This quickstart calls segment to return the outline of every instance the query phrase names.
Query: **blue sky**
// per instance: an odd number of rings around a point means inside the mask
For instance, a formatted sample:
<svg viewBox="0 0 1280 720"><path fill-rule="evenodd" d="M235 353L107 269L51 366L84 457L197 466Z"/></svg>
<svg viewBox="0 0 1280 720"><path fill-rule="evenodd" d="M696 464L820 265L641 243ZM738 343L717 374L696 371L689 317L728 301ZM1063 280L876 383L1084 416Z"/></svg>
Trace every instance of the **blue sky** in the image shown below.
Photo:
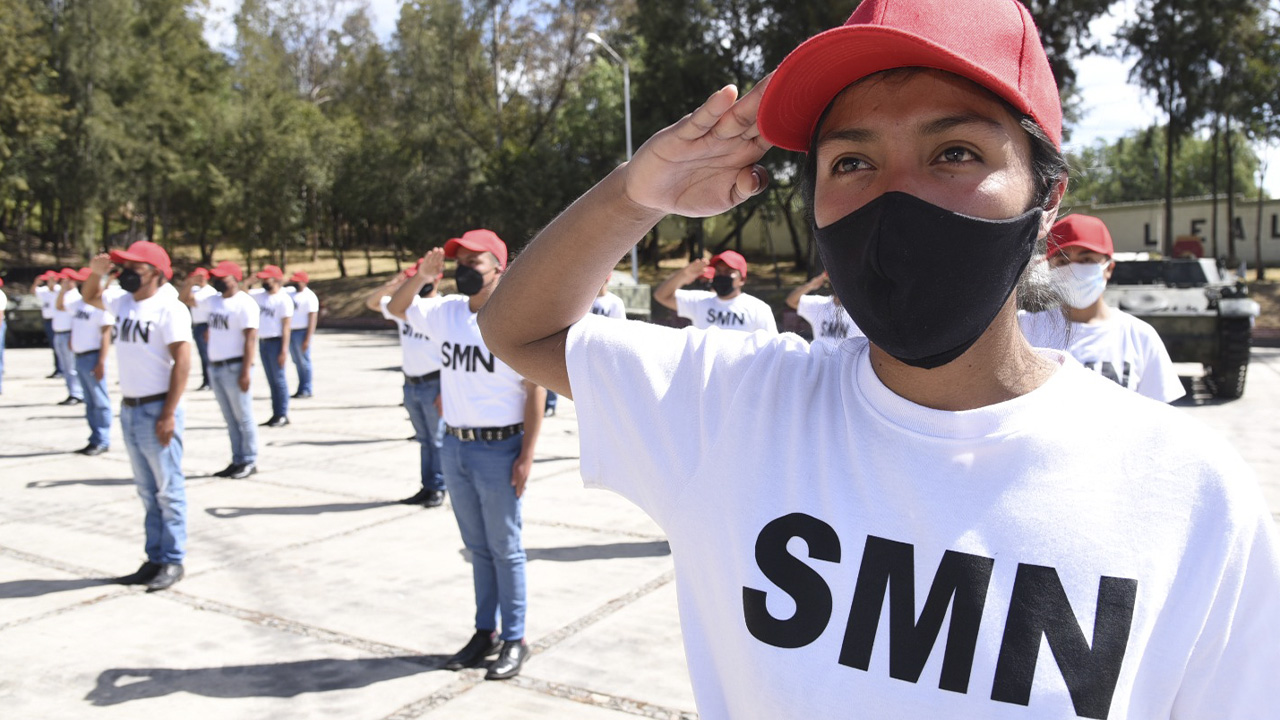
<svg viewBox="0 0 1280 720"><path fill-rule="evenodd" d="M1096 137L1111 141L1132 130L1142 128L1163 119L1152 96L1128 82L1129 64L1114 58L1091 57L1077 62L1077 69L1083 102L1081 120L1072 129L1072 142L1067 146L1091 144ZM210 0L210 10L206 17L206 36L214 46L228 44L234 35L230 20L240 0ZM380 38L387 39L393 33L399 12L400 0L367 0L374 27ZM1133 10L1135 0L1124 0L1114 8L1111 15L1098 18L1091 26L1094 36L1110 39L1123 21ZM1280 143L1266 149L1264 157L1269 166L1265 184L1272 198L1280 195ZM685 109L673 109L673 118L683 113Z"/></svg>

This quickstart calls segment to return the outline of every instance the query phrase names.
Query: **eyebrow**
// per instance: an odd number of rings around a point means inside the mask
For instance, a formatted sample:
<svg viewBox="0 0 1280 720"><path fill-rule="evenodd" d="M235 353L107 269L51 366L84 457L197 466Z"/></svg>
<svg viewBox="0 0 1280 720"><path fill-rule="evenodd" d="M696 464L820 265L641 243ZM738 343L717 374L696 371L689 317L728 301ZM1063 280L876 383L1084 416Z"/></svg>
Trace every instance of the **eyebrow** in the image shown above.
<svg viewBox="0 0 1280 720"><path fill-rule="evenodd" d="M923 136L930 136L942 134L959 127L974 125L1003 130L1004 126L996 119L977 113L964 113L935 119L919 127L918 133ZM877 133L868 129L855 127L839 129L824 133L817 143L818 149L834 141L844 141L854 143L872 142L879 137Z"/></svg>

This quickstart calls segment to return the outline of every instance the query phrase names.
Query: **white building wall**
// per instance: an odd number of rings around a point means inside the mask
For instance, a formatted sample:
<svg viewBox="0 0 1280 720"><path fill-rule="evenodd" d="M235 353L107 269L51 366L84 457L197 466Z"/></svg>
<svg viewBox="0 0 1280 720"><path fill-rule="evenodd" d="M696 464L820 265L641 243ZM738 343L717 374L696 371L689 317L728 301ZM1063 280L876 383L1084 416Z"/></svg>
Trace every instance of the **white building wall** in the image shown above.
<svg viewBox="0 0 1280 720"><path fill-rule="evenodd" d="M1111 233L1117 252L1160 252L1165 212L1163 200L1131 203L1075 207L1072 211L1103 219ZM1214 257L1212 238L1212 202L1208 197L1175 200L1173 204L1174 237L1194 235L1204 239L1205 257ZM1236 256L1255 266L1257 256L1255 241L1257 235L1258 201L1237 198L1235 205ZM1280 265L1280 200L1273 199L1262 202L1261 248L1263 260L1268 266ZM1218 202L1218 258L1228 255L1228 225L1226 200L1221 197Z"/></svg>

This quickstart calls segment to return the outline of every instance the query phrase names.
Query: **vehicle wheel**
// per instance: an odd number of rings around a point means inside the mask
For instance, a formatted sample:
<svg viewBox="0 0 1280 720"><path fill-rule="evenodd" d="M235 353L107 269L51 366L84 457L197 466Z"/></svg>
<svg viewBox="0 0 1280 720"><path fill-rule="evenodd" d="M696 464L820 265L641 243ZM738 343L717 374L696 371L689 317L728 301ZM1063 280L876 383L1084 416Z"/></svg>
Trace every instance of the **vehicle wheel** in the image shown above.
<svg viewBox="0 0 1280 720"><path fill-rule="evenodd" d="M1249 318L1225 318L1219 320L1219 359L1207 377L1213 396L1224 399L1237 399L1243 395L1250 356L1251 332Z"/></svg>

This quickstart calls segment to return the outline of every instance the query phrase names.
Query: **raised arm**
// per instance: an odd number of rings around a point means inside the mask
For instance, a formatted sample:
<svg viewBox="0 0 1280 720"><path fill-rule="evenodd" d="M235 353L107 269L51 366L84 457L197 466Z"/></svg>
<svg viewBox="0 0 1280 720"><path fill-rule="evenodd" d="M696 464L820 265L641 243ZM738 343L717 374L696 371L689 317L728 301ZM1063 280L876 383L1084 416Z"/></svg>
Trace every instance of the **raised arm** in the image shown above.
<svg viewBox="0 0 1280 720"><path fill-rule="evenodd" d="M800 300L803 296L812 292L820 288L827 279L827 274L824 272L811 279L807 282L791 291L785 300L787 306L794 310L798 309Z"/></svg>
<svg viewBox="0 0 1280 720"><path fill-rule="evenodd" d="M709 216L725 212L763 189L767 182L767 172L756 163L770 146L759 136L755 115L768 78L739 100L733 85L716 92L697 110L649 139L628 163L622 165L573 204L534 239L507 272L491 298L481 310L478 321L488 347L523 376L544 387L571 396L564 353L568 327L586 315L598 291L598 280L665 215ZM566 267L576 268L574 273L564 273Z"/></svg>
<svg viewBox="0 0 1280 720"><path fill-rule="evenodd" d="M402 271L368 295L364 303L366 308L375 313L381 313L381 298L387 296L392 295L406 279Z"/></svg>
<svg viewBox="0 0 1280 720"><path fill-rule="evenodd" d="M179 295L179 300L190 307L194 308L198 305L193 290L195 282L195 276L189 276L183 281Z"/></svg>
<svg viewBox="0 0 1280 720"><path fill-rule="evenodd" d="M691 283L701 275L707 266L707 261L700 258L690 263L664 280L654 291L653 298L662 305L672 310L678 310L678 303L675 295L676 291Z"/></svg>
<svg viewBox="0 0 1280 720"><path fill-rule="evenodd" d="M392 296L387 308L388 312L397 318L404 319L405 313L428 281L433 281L442 272L444 265L444 252L442 248L434 248L421 258L419 265L419 271L412 277L405 279Z"/></svg>
<svg viewBox="0 0 1280 720"><path fill-rule="evenodd" d="M61 285L55 301L55 306L58 311L66 312L67 308L65 306L64 298L71 286L65 281Z"/></svg>
<svg viewBox="0 0 1280 720"><path fill-rule="evenodd" d="M100 309L105 309L102 298L104 284L103 280L110 272L113 264L108 253L103 253L92 258L89 264L90 272L89 278L83 283L82 298L87 304Z"/></svg>

